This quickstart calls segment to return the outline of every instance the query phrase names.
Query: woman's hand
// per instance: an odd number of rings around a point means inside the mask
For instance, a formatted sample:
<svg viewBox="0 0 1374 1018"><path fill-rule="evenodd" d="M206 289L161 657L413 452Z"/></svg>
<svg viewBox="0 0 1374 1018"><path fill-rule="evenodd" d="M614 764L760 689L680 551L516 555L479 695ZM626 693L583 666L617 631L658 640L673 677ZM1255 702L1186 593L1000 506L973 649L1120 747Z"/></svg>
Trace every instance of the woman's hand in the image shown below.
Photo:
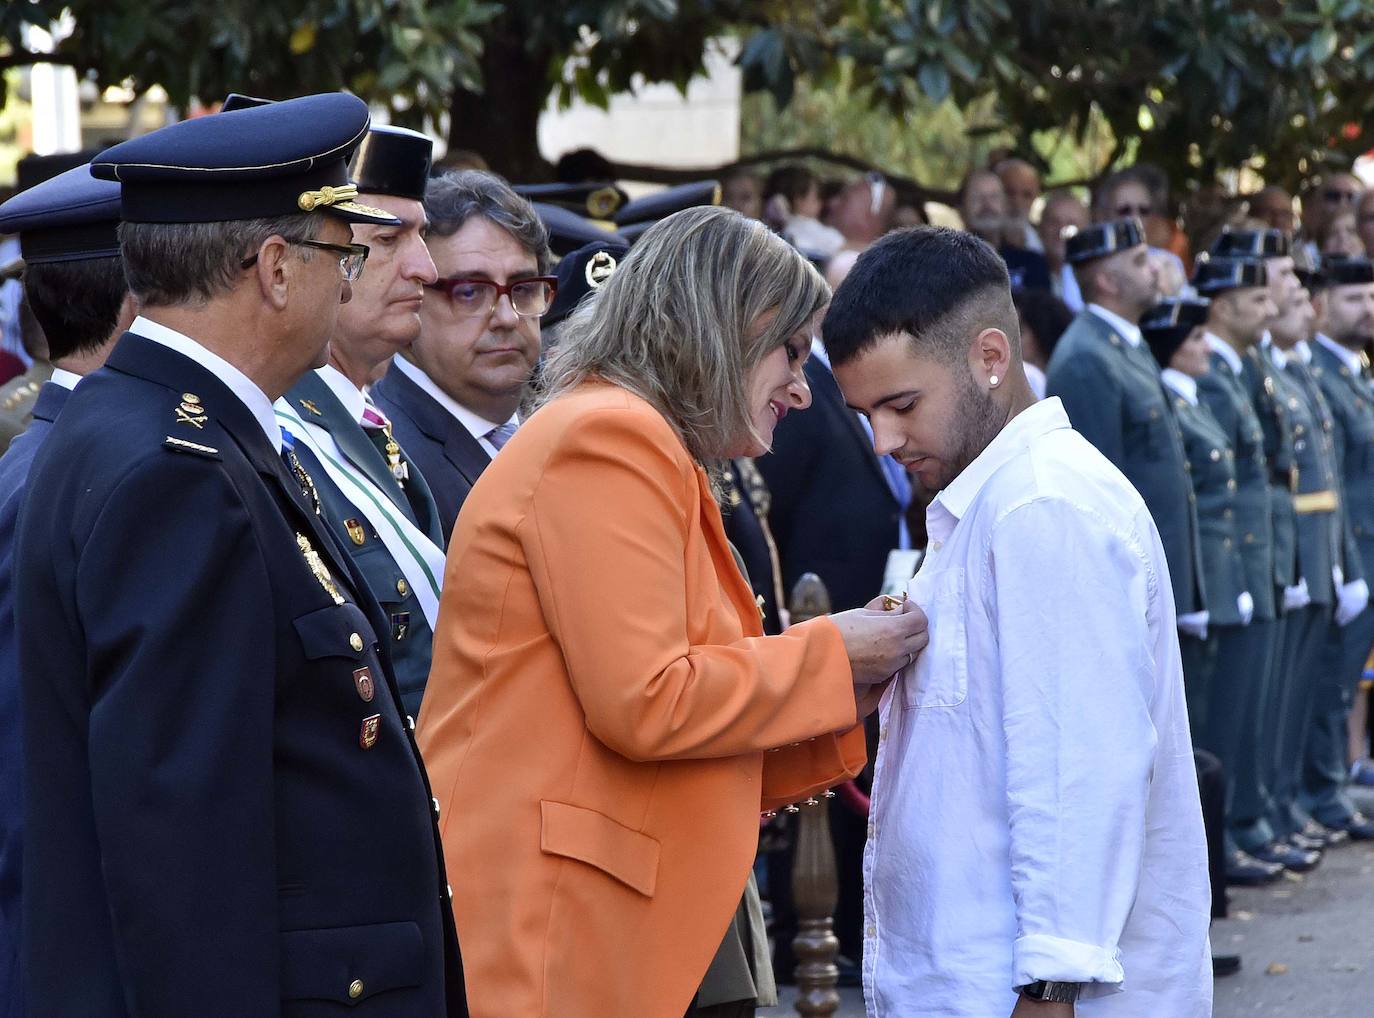
<svg viewBox="0 0 1374 1018"><path fill-rule="evenodd" d="M912 602L906 601L893 610L885 611L869 607L837 613L830 617L842 635L852 670L857 700L863 700L870 687L884 682L909 664L928 643L926 614ZM880 598L871 604L882 604Z"/></svg>

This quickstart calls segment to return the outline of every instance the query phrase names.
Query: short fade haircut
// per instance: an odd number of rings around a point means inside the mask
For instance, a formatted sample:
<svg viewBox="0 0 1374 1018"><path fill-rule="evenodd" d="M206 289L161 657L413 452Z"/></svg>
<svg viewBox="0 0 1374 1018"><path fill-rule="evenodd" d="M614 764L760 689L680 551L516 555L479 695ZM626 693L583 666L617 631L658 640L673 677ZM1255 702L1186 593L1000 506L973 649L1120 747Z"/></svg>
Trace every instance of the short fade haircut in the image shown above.
<svg viewBox="0 0 1374 1018"><path fill-rule="evenodd" d="M44 262L26 265L24 276L24 296L30 310L46 337L49 360L58 360L77 354L94 352L109 339L117 323L121 307L128 290L122 263L118 255L65 262Z"/></svg>
<svg viewBox="0 0 1374 1018"><path fill-rule="evenodd" d="M429 236L445 237L454 235L474 216L480 216L505 230L535 259L540 273L546 272L552 262L548 231L529 201L517 194L502 177L478 169L446 172L429 180L423 204L429 220Z"/></svg>
<svg viewBox="0 0 1374 1018"><path fill-rule="evenodd" d="M295 214L271 218L201 223L122 223L118 230L128 288L144 306L172 306L204 303L231 290L244 273L242 260L255 252L270 237L276 235L293 242L317 239L322 218L315 215ZM302 260L311 260L316 253L307 247L300 251Z"/></svg>
<svg viewBox="0 0 1374 1018"><path fill-rule="evenodd" d="M997 328L1006 334L1014 354L1019 358L1019 329L1006 266L993 247L970 233L943 227L919 226L891 232L863 252L836 292L822 324L823 341L832 365L843 365L890 336L904 333L911 337L912 350L950 362L965 358L974 328Z"/></svg>

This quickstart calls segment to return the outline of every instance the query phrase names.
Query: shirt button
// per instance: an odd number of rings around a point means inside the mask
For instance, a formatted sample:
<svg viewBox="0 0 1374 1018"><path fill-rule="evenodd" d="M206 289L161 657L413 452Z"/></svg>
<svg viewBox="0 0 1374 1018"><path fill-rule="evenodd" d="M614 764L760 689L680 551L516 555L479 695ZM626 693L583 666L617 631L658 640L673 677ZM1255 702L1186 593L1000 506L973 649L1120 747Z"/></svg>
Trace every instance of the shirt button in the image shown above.
<svg viewBox="0 0 1374 1018"><path fill-rule="evenodd" d="M936 540L931 543L931 548L936 551L940 550L942 546L943 541Z"/></svg>
<svg viewBox="0 0 1374 1018"><path fill-rule="evenodd" d="M358 999L362 994L364 990L364 985L361 980L355 979L349 985L348 990L348 994L351 999Z"/></svg>
<svg viewBox="0 0 1374 1018"><path fill-rule="evenodd" d="M396 590L399 595L403 597L407 596L411 590L405 578L397 579Z"/></svg>
<svg viewBox="0 0 1374 1018"><path fill-rule="evenodd" d="M875 835L876 827L875 823L870 821L867 827L867 834L870 839Z"/></svg>
<svg viewBox="0 0 1374 1018"><path fill-rule="evenodd" d="M349 642L352 649L356 652L362 651L364 646L362 638L359 633L353 632L349 638Z"/></svg>
<svg viewBox="0 0 1374 1018"><path fill-rule="evenodd" d="M866 937L872 938L876 936L876 927L870 923L866 928Z"/></svg>

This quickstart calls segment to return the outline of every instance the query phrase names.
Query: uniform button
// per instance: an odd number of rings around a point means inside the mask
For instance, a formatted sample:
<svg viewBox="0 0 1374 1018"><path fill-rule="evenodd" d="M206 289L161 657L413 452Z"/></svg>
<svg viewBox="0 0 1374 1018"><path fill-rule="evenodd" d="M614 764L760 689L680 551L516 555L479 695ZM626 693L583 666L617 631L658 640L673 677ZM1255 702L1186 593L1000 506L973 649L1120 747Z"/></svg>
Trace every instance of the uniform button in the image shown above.
<svg viewBox="0 0 1374 1018"><path fill-rule="evenodd" d="M1221 451L1215 448L1210 451L1210 460L1217 463L1221 458Z"/></svg>
<svg viewBox="0 0 1374 1018"><path fill-rule="evenodd" d="M1223 510L1223 518L1230 520L1233 516L1233 512L1230 508Z"/></svg>
<svg viewBox="0 0 1374 1018"><path fill-rule="evenodd" d="M362 651L364 646L362 638L358 633L355 632L350 635L349 642L352 649L356 652Z"/></svg>
<svg viewBox="0 0 1374 1018"><path fill-rule="evenodd" d="M413 716L407 715L406 720L407 726L410 731L415 731L415 721Z"/></svg>
<svg viewBox="0 0 1374 1018"><path fill-rule="evenodd" d="M361 980L355 979L349 985L348 990L348 994L351 999L358 999L362 994L364 990L364 985Z"/></svg>
<svg viewBox="0 0 1374 1018"><path fill-rule="evenodd" d="M396 590L399 595L403 597L407 596L410 592L410 588L407 581L403 578L397 580L396 586Z"/></svg>
<svg viewBox="0 0 1374 1018"><path fill-rule="evenodd" d="M1255 535L1252 533L1245 534L1243 539L1245 544L1253 544L1255 541Z"/></svg>
<svg viewBox="0 0 1374 1018"><path fill-rule="evenodd" d="M1237 487L1236 481L1233 479L1228 479L1227 484L1227 491L1235 491Z"/></svg>
<svg viewBox="0 0 1374 1018"><path fill-rule="evenodd" d="M1228 537L1223 540L1223 547L1226 549L1230 549L1232 546L1232 539Z"/></svg>
<svg viewBox="0 0 1374 1018"><path fill-rule="evenodd" d="M437 819L440 815L440 805L439 801L436 797L431 799L433 812Z"/></svg>

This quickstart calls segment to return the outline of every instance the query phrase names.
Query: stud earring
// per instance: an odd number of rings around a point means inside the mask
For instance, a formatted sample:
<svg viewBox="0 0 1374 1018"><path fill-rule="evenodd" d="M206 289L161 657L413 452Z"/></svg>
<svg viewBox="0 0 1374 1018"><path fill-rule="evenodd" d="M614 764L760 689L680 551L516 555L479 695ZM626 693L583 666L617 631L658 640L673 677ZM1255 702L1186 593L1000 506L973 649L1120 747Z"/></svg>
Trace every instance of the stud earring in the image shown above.
<svg viewBox="0 0 1374 1018"><path fill-rule="evenodd" d="M989 382L990 386L994 388L998 386L1000 380L999 376L995 375L991 375L989 378Z"/></svg>

